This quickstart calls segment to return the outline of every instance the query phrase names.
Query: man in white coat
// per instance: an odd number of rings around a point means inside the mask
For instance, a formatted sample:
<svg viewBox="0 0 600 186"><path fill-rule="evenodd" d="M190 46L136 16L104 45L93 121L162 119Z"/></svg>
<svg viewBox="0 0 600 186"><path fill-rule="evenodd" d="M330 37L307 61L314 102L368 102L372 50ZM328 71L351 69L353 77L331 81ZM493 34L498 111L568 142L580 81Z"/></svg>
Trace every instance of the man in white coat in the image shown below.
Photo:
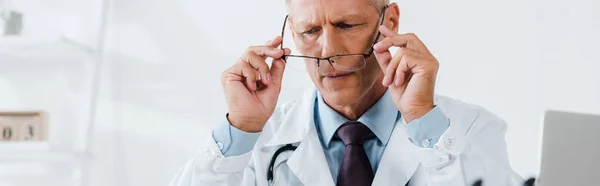
<svg viewBox="0 0 600 186"><path fill-rule="evenodd" d="M229 111L224 119L207 139L206 146L177 173L171 182L172 186L223 185L407 185L470 185L481 179L484 185L521 185L521 178L510 169L505 140L506 123L483 108L433 94L439 65L438 61L415 34L398 34L400 9L396 3L389 4L388 0L286 0L288 15L286 22L297 49L301 55L291 55L291 50L282 46L282 36L276 37L264 45L248 47L236 63L221 75ZM277 104L284 71L293 58L303 60L314 87L297 100L283 104ZM394 46L399 48L393 56L389 51ZM268 58L273 58L271 67L264 61Z"/></svg>

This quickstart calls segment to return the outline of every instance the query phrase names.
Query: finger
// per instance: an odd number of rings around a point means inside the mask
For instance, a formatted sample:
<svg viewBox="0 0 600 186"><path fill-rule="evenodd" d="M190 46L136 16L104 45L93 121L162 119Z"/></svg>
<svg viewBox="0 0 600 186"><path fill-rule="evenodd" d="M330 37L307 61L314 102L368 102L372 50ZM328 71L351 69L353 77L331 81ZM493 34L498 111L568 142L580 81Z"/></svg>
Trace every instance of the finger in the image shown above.
<svg viewBox="0 0 600 186"><path fill-rule="evenodd" d="M403 60L407 56L413 56L419 53L415 51L410 49L404 48L399 48L395 55L393 57L390 61L390 65L385 69L384 85L387 86L398 83L399 82L403 82L405 78L403 77L407 74L406 69L404 69L405 64L402 64ZM400 72L398 72L398 68L402 68ZM400 79L398 73L400 73L401 77Z"/></svg>
<svg viewBox="0 0 600 186"><path fill-rule="evenodd" d="M374 50L376 51L380 51L387 50L391 47L394 46L401 47L405 47L408 42L407 37L401 37L401 35L394 33L385 26L383 26L385 25L379 26L379 28L380 33L385 37L382 39L374 45Z"/></svg>
<svg viewBox="0 0 600 186"><path fill-rule="evenodd" d="M271 66L270 72L272 85L274 85L278 88L280 88L282 83L283 76L286 65L286 64L283 59L274 59Z"/></svg>
<svg viewBox="0 0 600 186"><path fill-rule="evenodd" d="M239 82L243 84L248 90L252 91L256 90L256 83L257 71L250 67L248 63L241 63L233 66L226 70L222 73L222 83L225 88L229 87L226 85L233 82Z"/></svg>
<svg viewBox="0 0 600 186"><path fill-rule="evenodd" d="M266 60L262 58L254 53L251 52L246 54L244 59L242 59L244 62L249 63L251 67L259 72L262 83L267 85L270 84L270 80L269 67L265 61Z"/></svg>
<svg viewBox="0 0 600 186"><path fill-rule="evenodd" d="M395 79L395 83L394 81L395 86L400 86L404 83L406 76L407 73L408 75L410 70L408 67L408 61L410 61L414 58L412 56L408 55L403 55L403 57L401 59L397 69L396 70Z"/></svg>
<svg viewBox="0 0 600 186"><path fill-rule="evenodd" d="M286 63L284 59L280 58L278 59L273 59L270 71L271 78L271 82L279 88L281 87L282 80L285 69ZM287 48L284 48L284 51L285 55L290 55L291 53L291 49Z"/></svg>
<svg viewBox="0 0 600 186"><path fill-rule="evenodd" d="M285 63L285 61L284 57L291 54L292 53L291 49L287 48L284 48L284 56L283 54L281 58L278 59L283 59L284 61Z"/></svg>
<svg viewBox="0 0 600 186"><path fill-rule="evenodd" d="M398 67L397 71L402 72L397 75L401 77L397 80L396 84L395 82L396 86L400 86L409 82L412 75L413 75L417 72L415 70L417 66L418 66L420 62L420 58L410 55L405 55L402 59Z"/></svg>
<svg viewBox="0 0 600 186"><path fill-rule="evenodd" d="M284 48L285 54L286 55L290 55L291 53L291 49L287 48Z"/></svg>
<svg viewBox="0 0 600 186"><path fill-rule="evenodd" d="M380 26L380 32L386 37L373 46L375 51L380 51L388 49L393 46L400 47L404 47L421 51L428 52L428 50L419 38L413 33L402 34L398 34L394 33L385 26Z"/></svg>
<svg viewBox="0 0 600 186"><path fill-rule="evenodd" d="M402 47L411 48L415 48L413 47L408 45L410 41L409 38L404 35L395 35L397 36L387 37L385 38L380 41L373 46L375 47L373 47L375 51L381 51L386 50L394 46L397 47Z"/></svg>
<svg viewBox="0 0 600 186"><path fill-rule="evenodd" d="M397 69L400 62L404 54L405 53L399 52L390 60L390 61L386 68L385 67L384 76L383 85L387 87L388 86L392 85L394 81L396 69Z"/></svg>
<svg viewBox="0 0 600 186"><path fill-rule="evenodd" d="M238 69L237 70L238 74L245 78L246 82L245 83L246 87L251 91L255 91L257 88L256 82L257 80L258 75L256 70L251 67L248 63L243 63L243 64L236 65L240 68Z"/></svg>
<svg viewBox="0 0 600 186"><path fill-rule="evenodd" d="M378 29L379 29L380 33L385 37L387 38L388 37L392 37L398 35L398 33L396 33L391 30L386 26L384 25L380 25Z"/></svg>
<svg viewBox="0 0 600 186"><path fill-rule="evenodd" d="M281 44L282 40L281 36L276 36L276 37L269 41L264 45L266 45L270 46L274 48L279 46Z"/></svg>
<svg viewBox="0 0 600 186"><path fill-rule="evenodd" d="M268 40L268 41L263 44L265 45L269 45L269 47L274 39L270 39L272 40Z"/></svg>
<svg viewBox="0 0 600 186"><path fill-rule="evenodd" d="M234 65L226 70L222 73L221 82L225 88L228 86L224 86L229 82L239 82L243 80L243 78L240 74L236 73L234 73L236 68L237 68L237 65Z"/></svg>
<svg viewBox="0 0 600 186"><path fill-rule="evenodd" d="M418 55L419 53L415 51L409 49L401 48L403 51L398 51L404 53L398 66L396 70L395 85L400 86L408 82L413 74L421 72L422 70L426 70L429 68L420 68L419 66L423 67L429 65L427 57L426 59ZM432 68L437 68L436 66Z"/></svg>
<svg viewBox="0 0 600 186"><path fill-rule="evenodd" d="M273 46L250 46L252 47L248 47L245 53L249 53L251 52L263 58L270 57L276 59L281 58L281 57L284 53L284 51L280 49Z"/></svg>
<svg viewBox="0 0 600 186"><path fill-rule="evenodd" d="M392 58L392 56L388 49L381 51L374 51L373 53L380 66L380 67L382 70L386 69L389 63Z"/></svg>

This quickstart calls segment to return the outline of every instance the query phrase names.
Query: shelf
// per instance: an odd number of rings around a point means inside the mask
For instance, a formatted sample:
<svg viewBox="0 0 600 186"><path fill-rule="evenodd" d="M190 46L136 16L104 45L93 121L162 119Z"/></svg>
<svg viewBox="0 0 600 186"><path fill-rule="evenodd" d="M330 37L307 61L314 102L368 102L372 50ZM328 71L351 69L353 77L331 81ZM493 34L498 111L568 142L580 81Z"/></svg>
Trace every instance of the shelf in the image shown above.
<svg viewBox="0 0 600 186"><path fill-rule="evenodd" d="M91 83L95 66L93 59L93 50L77 44L68 40L49 40L27 39L14 37L8 39L0 37L0 92L4 92L0 98L0 110L10 111L15 110L43 110L49 114L49 142L10 142L0 142L0 169L4 169L9 165L15 169L26 170L27 165L45 167L62 167L63 165L76 166L80 169L86 169L82 164L92 161L92 154L84 152L86 143L89 139L87 131L88 127L90 103Z"/></svg>
<svg viewBox="0 0 600 186"><path fill-rule="evenodd" d="M50 163L63 162L82 161L86 161L91 159L91 155L89 154L77 152L68 152L58 151L52 150L51 146L46 142L4 142L0 144L0 162L9 162L13 163L17 162L38 163Z"/></svg>
<svg viewBox="0 0 600 186"><path fill-rule="evenodd" d="M68 83L71 89L81 91L86 85L84 81L90 79L89 75L93 73L94 63L94 54L92 49L66 39L37 39L18 37L0 37L0 90L8 85L16 88L21 87L30 87L37 86L38 88L45 87L46 90L57 91L50 87L46 87L46 82L52 82L64 84L55 80L58 80ZM17 95L22 96L22 92Z"/></svg>
<svg viewBox="0 0 600 186"><path fill-rule="evenodd" d="M68 152L39 151L3 151L0 155L0 161L8 161L14 163L14 162L41 163L69 162L76 161L86 161L91 160L91 155L82 153Z"/></svg>
<svg viewBox="0 0 600 186"><path fill-rule="evenodd" d="M64 38L60 39L35 39L19 37L0 37L0 64L12 63L11 65L27 64L34 63L38 65L43 64L49 64L53 65L75 62L87 61L93 57L93 48L85 46ZM14 62L18 60L18 64Z"/></svg>

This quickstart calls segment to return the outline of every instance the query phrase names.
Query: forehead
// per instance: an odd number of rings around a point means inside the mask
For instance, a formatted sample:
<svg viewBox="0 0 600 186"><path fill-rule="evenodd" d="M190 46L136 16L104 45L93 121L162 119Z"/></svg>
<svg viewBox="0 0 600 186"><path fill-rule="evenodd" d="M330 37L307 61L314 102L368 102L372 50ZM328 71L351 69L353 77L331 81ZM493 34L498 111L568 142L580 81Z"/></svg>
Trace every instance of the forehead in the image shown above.
<svg viewBox="0 0 600 186"><path fill-rule="evenodd" d="M373 0L288 0L288 13L297 20L316 19L319 17L325 16L331 19L334 19L338 17L346 17L351 16L358 17L360 16L365 17L372 16L371 14L377 14L377 9L375 8Z"/></svg>

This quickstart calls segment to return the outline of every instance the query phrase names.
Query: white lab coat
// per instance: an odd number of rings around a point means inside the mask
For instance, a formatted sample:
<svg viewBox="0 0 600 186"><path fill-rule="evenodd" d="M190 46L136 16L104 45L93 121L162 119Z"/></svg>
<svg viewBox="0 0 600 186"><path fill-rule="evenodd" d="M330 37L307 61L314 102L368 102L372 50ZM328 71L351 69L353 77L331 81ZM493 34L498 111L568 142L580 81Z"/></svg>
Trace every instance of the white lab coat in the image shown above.
<svg viewBox="0 0 600 186"><path fill-rule="evenodd" d="M450 120L450 125L433 148L420 148L411 142L405 129L405 123L403 119L395 127L381 160L373 182L376 186L397 185L404 185L409 181L411 186L469 186L479 179L483 179L485 186L499 185L497 186L522 185L522 178L510 169L505 140L506 123L491 113L482 108L437 95L434 102ZM224 157L211 135L206 138L206 146L183 167L179 171L171 181L170 186L230 185L263 186L268 185L266 178L269 162L276 150L287 143L298 146L295 151L286 151L277 158L274 168L274 185L288 185L333 186L334 182L329 170L325 156L314 125L313 114L316 92L314 88L303 95L301 99L279 106L268 121L252 151L242 155L230 157Z"/></svg>

